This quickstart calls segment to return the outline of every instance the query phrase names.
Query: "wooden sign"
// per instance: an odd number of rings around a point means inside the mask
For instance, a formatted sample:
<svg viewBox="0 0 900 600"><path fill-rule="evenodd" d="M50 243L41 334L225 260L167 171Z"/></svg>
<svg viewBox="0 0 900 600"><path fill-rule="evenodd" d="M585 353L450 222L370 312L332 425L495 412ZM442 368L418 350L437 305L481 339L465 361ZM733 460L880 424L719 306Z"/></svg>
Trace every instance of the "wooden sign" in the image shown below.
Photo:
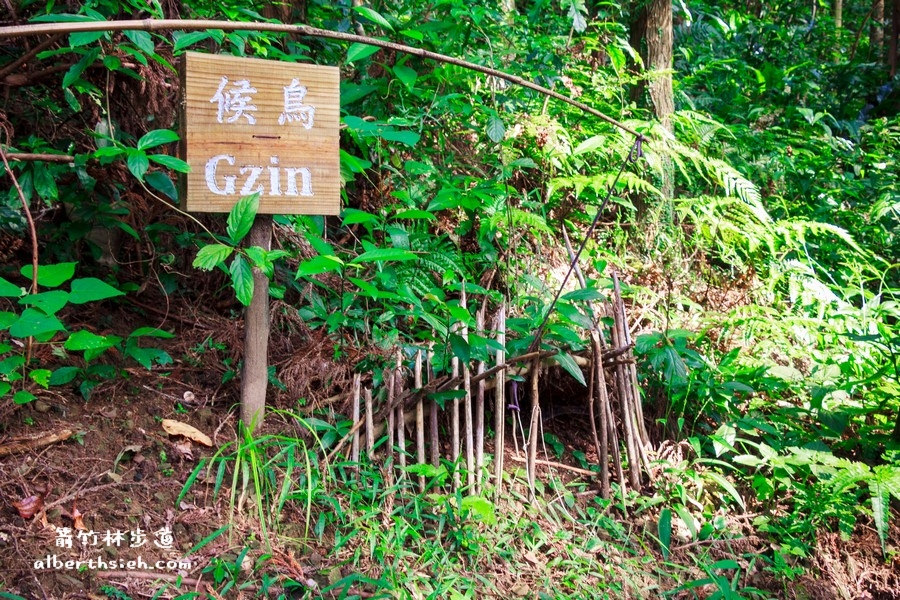
<svg viewBox="0 0 900 600"><path fill-rule="evenodd" d="M340 209L339 108L339 69L330 67L188 52L181 63L182 114L181 156L192 168L185 178L186 208L194 212L228 212L239 198L258 192L260 196L259 213L336 215Z"/></svg>

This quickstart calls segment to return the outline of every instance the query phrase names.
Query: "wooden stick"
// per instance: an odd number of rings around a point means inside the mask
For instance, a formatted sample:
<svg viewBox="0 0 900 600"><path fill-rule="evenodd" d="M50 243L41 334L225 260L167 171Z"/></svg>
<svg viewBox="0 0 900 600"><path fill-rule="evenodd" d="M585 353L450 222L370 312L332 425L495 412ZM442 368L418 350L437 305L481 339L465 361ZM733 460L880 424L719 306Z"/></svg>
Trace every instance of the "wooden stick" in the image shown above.
<svg viewBox="0 0 900 600"><path fill-rule="evenodd" d="M461 483L459 469L460 447L460 416L459 397L454 397L452 401L451 420L451 454L453 465L453 487L454 491L459 489ZM451 359L451 372L454 380L458 379L460 366L458 357L454 355ZM459 329L459 323L454 323L451 329L454 333Z"/></svg>
<svg viewBox="0 0 900 600"><path fill-rule="evenodd" d="M439 428L439 408L438 403L432 399L429 402L429 408L430 452L431 464L435 467L439 467L440 461ZM433 366L433 349L430 345L426 354L427 364L427 373L429 384L433 382L435 378Z"/></svg>
<svg viewBox="0 0 900 600"><path fill-rule="evenodd" d="M632 414L632 403L629 390L629 381L627 381L624 366L620 364L615 368L616 378L616 385L619 398L619 403L622 414L622 423L628 461L630 482L633 488L637 489L640 485L640 459L637 447L635 424ZM613 302L613 346L623 345L622 323L618 308L619 296L615 295ZM615 283L617 276L614 272L612 276Z"/></svg>
<svg viewBox="0 0 900 600"><path fill-rule="evenodd" d="M354 424L360 420L360 397L361 377L358 373L354 375L352 393L352 417ZM351 450L351 461L358 464L360 453L360 433L358 429L353 435L353 440Z"/></svg>
<svg viewBox="0 0 900 600"><path fill-rule="evenodd" d="M484 465L484 427L485 415L484 411L485 397L485 388L484 381L482 380L476 384L475 401L475 494L480 493L482 489L482 472ZM484 336L484 313L486 309L486 299L476 316L476 329L478 335ZM480 374L484 372L486 363L482 360L477 362L477 373Z"/></svg>
<svg viewBox="0 0 900 600"><path fill-rule="evenodd" d="M576 467L553 461L541 459L536 459L534 462L535 465L542 465L561 469L587 476L596 477L597 473L596 472ZM527 463L527 459L519 456L513 455L511 458L514 462Z"/></svg>
<svg viewBox="0 0 900 600"><path fill-rule="evenodd" d="M6 456L12 454L31 450L53 444L57 442L64 441L73 436L73 430L69 429L63 429L56 432L46 433L39 436L23 440L16 440L0 446L0 457Z"/></svg>
<svg viewBox="0 0 900 600"><path fill-rule="evenodd" d="M425 442L424 419L424 400L419 396L416 405L415 415L416 423L416 462L420 465L425 464ZM414 374L414 385L417 389L421 388L423 384L422 371L422 350L418 350L415 357ZM419 486L420 492L424 492L425 488L425 478L423 474L419 474Z"/></svg>
<svg viewBox="0 0 900 600"><path fill-rule="evenodd" d="M364 396L366 408L365 422L366 426L366 441L367 455L370 461L374 458L374 436L373 401L371 389L367 388L364 391Z"/></svg>
<svg viewBox="0 0 900 600"><path fill-rule="evenodd" d="M539 388L540 361L536 359L533 364L531 375L531 393L532 409L528 443L529 443L527 469L529 488L532 501L536 500L536 492L535 483L536 479L535 466L537 458L539 427L541 416Z"/></svg>
<svg viewBox="0 0 900 600"><path fill-rule="evenodd" d="M0 27L0 39L49 34L65 34L79 32L140 30L145 31L194 31L198 30L249 31L265 31L331 39L374 46L458 66L496 77L570 104L619 128L638 138L646 138L641 134L590 106L523 78L474 63L418 48L370 37L316 28L308 26L266 22L247 22L182 19L145 19L137 20L46 23Z"/></svg>
<svg viewBox="0 0 900 600"><path fill-rule="evenodd" d="M504 467L505 443L505 388L506 384L505 369L498 369L495 384L495 471L494 475L495 481L495 502L499 497L502 491L502 478ZM506 306L505 301L501 304L497 319L497 343L505 349L506 325ZM496 367L504 366L505 356L505 350L498 350L496 357Z"/></svg>
<svg viewBox="0 0 900 600"><path fill-rule="evenodd" d="M393 473L393 459L395 440L395 411L392 407L388 409L386 426L388 437L387 452L385 462L386 478L387 488L392 487L394 482ZM384 378L384 381L387 388L387 402L389 407L391 406L394 398L394 373L393 369L388 369Z"/></svg>
<svg viewBox="0 0 900 600"><path fill-rule="evenodd" d="M405 412L403 403L397 404L397 439L400 469L400 478L403 479L406 475L406 448L405 431L406 423ZM395 398L402 397L403 391L402 358L402 351L398 349L396 361L396 368L394 378Z"/></svg>
<svg viewBox="0 0 900 600"><path fill-rule="evenodd" d="M473 411L469 363L466 360L462 365L464 400L465 449L466 458L467 486L470 494L475 493L474 450ZM465 281L462 285L460 304L462 308L467 310L467 301L465 287ZM468 345L468 323L463 323L462 330L462 338Z"/></svg>

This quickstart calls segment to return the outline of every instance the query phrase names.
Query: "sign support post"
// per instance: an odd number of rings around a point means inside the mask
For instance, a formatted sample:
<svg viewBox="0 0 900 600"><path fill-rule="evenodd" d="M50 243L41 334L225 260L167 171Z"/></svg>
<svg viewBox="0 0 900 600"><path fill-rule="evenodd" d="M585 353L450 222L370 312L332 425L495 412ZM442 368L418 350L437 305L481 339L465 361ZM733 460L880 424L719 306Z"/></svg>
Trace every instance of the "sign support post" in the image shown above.
<svg viewBox="0 0 900 600"><path fill-rule="evenodd" d="M255 194L259 195L259 208L246 238L247 245L271 251L274 214L338 215L341 184L339 148L340 109L338 68L296 63L187 52L181 64L182 116L181 154L191 169L182 182L183 195L188 212L229 212L240 198ZM245 312L244 356L241 383L241 421L250 432L263 424L268 381L269 277L254 264L252 268L253 294Z"/></svg>

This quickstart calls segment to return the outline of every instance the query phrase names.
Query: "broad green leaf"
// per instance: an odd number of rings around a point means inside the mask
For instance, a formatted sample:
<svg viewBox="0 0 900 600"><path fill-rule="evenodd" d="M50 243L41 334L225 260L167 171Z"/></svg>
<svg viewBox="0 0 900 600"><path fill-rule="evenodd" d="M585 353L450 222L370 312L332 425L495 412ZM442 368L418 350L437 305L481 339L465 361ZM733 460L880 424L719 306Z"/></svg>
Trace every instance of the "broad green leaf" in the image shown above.
<svg viewBox="0 0 900 600"><path fill-rule="evenodd" d="M122 32L135 46L145 53L149 55L155 54L155 46L151 34L145 31L137 30L126 30Z"/></svg>
<svg viewBox="0 0 900 600"><path fill-rule="evenodd" d="M69 366L65 366L54 370L49 380L49 384L54 386L67 384L71 382L78 376L81 371L80 367Z"/></svg>
<svg viewBox="0 0 900 600"><path fill-rule="evenodd" d="M165 129L157 129L149 132L144 135L137 141L137 150L145 150L176 141L180 139L177 133L171 130Z"/></svg>
<svg viewBox="0 0 900 600"><path fill-rule="evenodd" d="M468 342L461 336L454 333L449 336L449 340L452 352L458 359L464 363L468 363L470 360L470 348Z"/></svg>
<svg viewBox="0 0 900 600"><path fill-rule="evenodd" d="M44 22L91 22L101 20L103 20L98 17L86 14L54 13L49 14L39 15L29 19L29 22L35 23Z"/></svg>
<svg viewBox="0 0 900 600"><path fill-rule="evenodd" d="M36 294L30 294L23 297L19 300L19 304L33 306L39 309L48 315L53 315L61 309L68 303L70 296L68 292L61 290L50 290L52 291L43 292Z"/></svg>
<svg viewBox="0 0 900 600"><path fill-rule="evenodd" d="M348 64L365 58L375 53L381 48L367 44L355 43L348 48L346 61Z"/></svg>
<svg viewBox="0 0 900 600"><path fill-rule="evenodd" d="M143 366L146 370L151 370L154 364L164 365L173 363L171 356L166 352L158 348L144 348L129 345L126 349L126 355L130 357Z"/></svg>
<svg viewBox="0 0 900 600"><path fill-rule="evenodd" d="M242 197L235 205L230 212L227 219L227 234L233 244L237 245L244 238L251 228L259 208L259 193L255 193L251 195Z"/></svg>
<svg viewBox="0 0 900 600"><path fill-rule="evenodd" d="M71 292L69 301L75 304L83 304L88 302L97 301L119 296L125 295L123 292L97 278L80 278L71 281Z"/></svg>
<svg viewBox="0 0 900 600"><path fill-rule="evenodd" d="M74 32L69 35L69 45L72 47L76 47L90 44L107 36L107 32L101 31L89 31L85 32Z"/></svg>
<svg viewBox="0 0 900 600"><path fill-rule="evenodd" d="M409 89L413 89L418 76L417 72L413 69L404 65L398 65L393 68L394 73L399 80Z"/></svg>
<svg viewBox="0 0 900 600"><path fill-rule="evenodd" d="M561 299L571 301L582 301L605 300L605 296L594 288L588 287L569 292L561 296Z"/></svg>
<svg viewBox="0 0 900 600"><path fill-rule="evenodd" d="M343 211L342 227L346 227L355 224L361 224L376 223L380 220L377 216L365 211L357 209L348 208Z"/></svg>
<svg viewBox="0 0 900 600"><path fill-rule="evenodd" d="M186 48L201 41L203 41L211 37L210 33L206 31L196 31L194 32L182 33L178 35L173 48L174 52L177 53Z"/></svg>
<svg viewBox="0 0 900 600"><path fill-rule="evenodd" d="M174 202L177 202L178 198L178 192L170 177L163 172L156 171L145 174L145 182L152 188L160 192Z"/></svg>
<svg viewBox="0 0 900 600"><path fill-rule="evenodd" d="M36 369L29 372L28 375L30 379L42 387L46 389L48 388L50 379L52 372L48 369Z"/></svg>
<svg viewBox="0 0 900 600"><path fill-rule="evenodd" d="M660 517L658 523L658 534L663 558L667 560L669 556L672 530L671 521L671 510L668 508L663 508L660 513Z"/></svg>
<svg viewBox="0 0 900 600"><path fill-rule="evenodd" d="M335 256L325 255L320 255L303 262L299 266L296 274L296 278L324 273L339 270L345 263Z"/></svg>
<svg viewBox="0 0 900 600"><path fill-rule="evenodd" d="M149 160L146 154L142 151L128 148L126 151L127 156L126 163L129 170L137 179L142 180L149 167Z"/></svg>
<svg viewBox="0 0 900 600"><path fill-rule="evenodd" d="M38 265L38 285L45 287L56 287L60 285L71 278L74 274L76 262L69 262L46 265ZM33 279L33 272L32 265L25 265L20 269L20 273L29 280Z"/></svg>
<svg viewBox="0 0 900 600"><path fill-rule="evenodd" d="M488 524L492 524L496 522L494 506L490 501L483 497L479 496L465 496L462 501L461 508L468 511L476 516L480 520Z"/></svg>
<svg viewBox="0 0 900 600"><path fill-rule="evenodd" d="M26 404L32 401L36 398L32 393L26 390L20 390L14 394L13 399L14 403L18 405Z"/></svg>
<svg viewBox="0 0 900 600"><path fill-rule="evenodd" d="M378 136L386 140L399 142L411 147L416 145L421 137L418 133L411 131L385 130L378 133Z"/></svg>
<svg viewBox="0 0 900 600"><path fill-rule="evenodd" d="M34 337L66 330L63 324L54 316L49 316L38 310L29 307L25 309L19 317L17 321L12 324L9 329L9 334L14 337L23 338L34 336Z"/></svg>
<svg viewBox="0 0 900 600"><path fill-rule="evenodd" d="M244 306L248 306L252 299L254 291L254 285L251 266L241 255L236 255L230 266L230 272L232 284L237 298Z"/></svg>
<svg viewBox="0 0 900 600"><path fill-rule="evenodd" d="M487 135L492 142L499 143L504 139L505 133L505 127L502 119L498 116L493 114L488 118L487 131Z"/></svg>
<svg viewBox="0 0 900 600"><path fill-rule="evenodd" d="M742 510L746 510L744 502L741 496L733 484L726 479L721 475L713 471L709 471L704 475L715 482L733 498L735 502Z"/></svg>
<svg viewBox="0 0 900 600"><path fill-rule="evenodd" d="M365 6L354 6L353 10L357 12L369 20L378 25L392 32L394 31L391 25L381 14L370 8Z"/></svg>
<svg viewBox="0 0 900 600"><path fill-rule="evenodd" d="M230 256L233 251L233 247L222 244L211 244L200 248L192 264L195 267L204 270L210 270L222 263Z"/></svg>
<svg viewBox="0 0 900 600"><path fill-rule="evenodd" d="M102 49L99 47L95 47L86 54L76 63L70 67L64 76L62 86L67 89L80 79L81 75L87 67L91 65L96 60L100 54ZM72 90L68 90L70 94ZM77 99L75 103L77 107Z"/></svg>
<svg viewBox="0 0 900 600"><path fill-rule="evenodd" d="M554 356L554 360L580 383L585 386L587 385L580 367L576 363L569 353L562 353L562 352Z"/></svg>
<svg viewBox="0 0 900 600"><path fill-rule="evenodd" d="M5 381L0 380L0 398L1 398L11 391L12 387L10 383Z"/></svg>
<svg viewBox="0 0 900 600"><path fill-rule="evenodd" d="M434 220L437 218L432 213L417 209L410 209L399 212L393 217L394 219L429 220Z"/></svg>
<svg viewBox="0 0 900 600"><path fill-rule="evenodd" d="M25 292L24 288L17 286L14 284L1 277L0 278L0 297L7 297L16 298L22 296Z"/></svg>
<svg viewBox="0 0 900 600"><path fill-rule="evenodd" d="M351 261L352 264L356 264L372 262L391 261L403 261L414 260L418 257L412 251L394 248L379 248L362 253Z"/></svg>
<svg viewBox="0 0 900 600"><path fill-rule="evenodd" d="M87 330L81 330L71 334L64 344L64 348L71 351L98 350L107 349L114 346L122 340L117 336L105 336L99 335Z"/></svg>
<svg viewBox="0 0 900 600"><path fill-rule="evenodd" d="M176 157L165 154L153 154L148 157L152 161L164 166L165 167L180 173L186 173L190 172L190 166L184 161Z"/></svg>
<svg viewBox="0 0 900 600"><path fill-rule="evenodd" d="M167 339L172 339L176 336L171 332L154 327L140 327L132 332L129 336L129 338L144 337L149 337Z"/></svg>

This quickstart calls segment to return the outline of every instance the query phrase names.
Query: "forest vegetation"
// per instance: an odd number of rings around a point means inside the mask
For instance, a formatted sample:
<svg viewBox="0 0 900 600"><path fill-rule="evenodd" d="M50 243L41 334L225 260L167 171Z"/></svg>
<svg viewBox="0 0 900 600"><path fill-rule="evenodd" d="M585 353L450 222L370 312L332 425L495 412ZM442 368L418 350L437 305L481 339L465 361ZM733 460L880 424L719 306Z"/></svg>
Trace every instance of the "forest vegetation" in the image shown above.
<svg viewBox="0 0 900 600"><path fill-rule="evenodd" d="M900 587L900 0L709 1L463 0L334 1L6 0L0 25L0 150L4 167L0 197L0 598L707 598L899 598ZM187 210L180 66L186 52L339 68L339 215L261 214L259 193L241 197L227 215ZM49 558L187 562L157 567L54 568ZM272 161L265 185L311 196L312 183ZM247 412L253 372L267 410Z"/></svg>

